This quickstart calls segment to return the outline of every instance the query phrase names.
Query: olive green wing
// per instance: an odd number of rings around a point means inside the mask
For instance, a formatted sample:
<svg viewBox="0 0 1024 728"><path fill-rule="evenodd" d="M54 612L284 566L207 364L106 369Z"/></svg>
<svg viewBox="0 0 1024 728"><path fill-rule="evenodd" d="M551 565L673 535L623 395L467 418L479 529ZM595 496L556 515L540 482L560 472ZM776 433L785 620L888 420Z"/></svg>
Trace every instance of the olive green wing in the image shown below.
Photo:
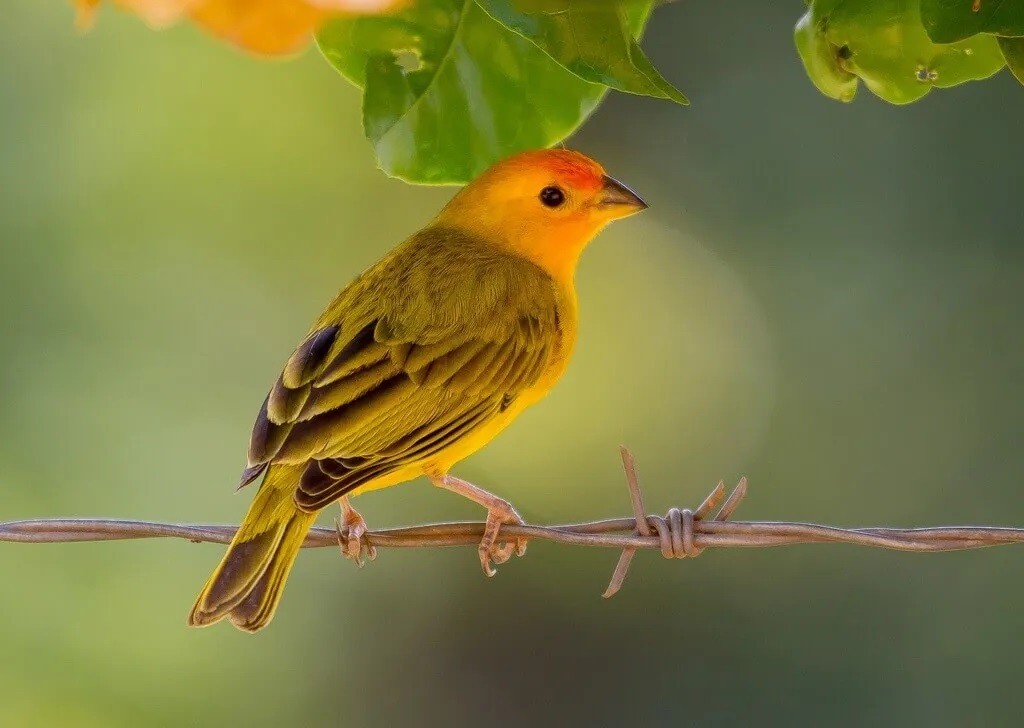
<svg viewBox="0 0 1024 728"><path fill-rule="evenodd" d="M345 314L342 321L316 328L295 351L268 396L254 426L243 484L255 480L269 463L307 463L294 499L302 510L318 510L361 485L431 457L485 425L538 381L558 348L560 337L554 286L543 272L518 259L483 259L470 267L471 280L427 275L388 298L388 287L374 293L373 280L335 302ZM414 274L423 273L421 261Z"/></svg>

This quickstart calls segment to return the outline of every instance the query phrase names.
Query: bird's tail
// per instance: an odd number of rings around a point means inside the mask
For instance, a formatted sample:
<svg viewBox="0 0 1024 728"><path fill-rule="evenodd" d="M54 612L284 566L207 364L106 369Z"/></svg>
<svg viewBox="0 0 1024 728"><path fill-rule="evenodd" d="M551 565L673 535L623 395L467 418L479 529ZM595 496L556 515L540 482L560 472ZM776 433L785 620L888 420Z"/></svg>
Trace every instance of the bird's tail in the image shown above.
<svg viewBox="0 0 1024 728"><path fill-rule="evenodd" d="M234 625L245 631L255 632L267 625L273 616L292 565L317 514L299 511L293 500L294 489L302 470L301 466L276 465L270 468L250 508L219 566L215 570L199 595L188 618L189 626L207 626L228 617Z"/></svg>

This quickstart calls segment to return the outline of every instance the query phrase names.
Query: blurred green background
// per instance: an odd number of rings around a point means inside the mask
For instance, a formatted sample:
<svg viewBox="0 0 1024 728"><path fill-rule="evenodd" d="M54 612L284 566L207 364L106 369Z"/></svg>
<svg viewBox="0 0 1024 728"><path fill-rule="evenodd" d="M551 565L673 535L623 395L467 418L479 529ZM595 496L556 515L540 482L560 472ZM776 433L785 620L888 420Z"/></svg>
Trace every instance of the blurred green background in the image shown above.
<svg viewBox="0 0 1024 728"><path fill-rule="evenodd" d="M570 144L595 156L649 199L651 211L610 228L588 251L578 276L583 320L575 362L556 392L457 472L510 498L529 520L546 523L629 513L616 447L634 448L651 510L695 504L719 478L750 477L751 493L739 516L856 525L1023 524L1024 250L1020 242L1023 91L1007 73L896 109L864 93L849 107L827 100L806 80L790 37L801 3L668 4L657 11L644 44L656 63L694 101L690 108L614 94ZM485 581L471 549L388 551L362 572L329 549L302 553L273 626L253 638L229 627L188 631L185 614L223 547L150 541L67 545L0 545L0 724L21 726L594 724L1014 725L1021 714L1024 552L1015 548L926 556L833 546L713 551L686 563L640 554L621 595L599 599L617 554L539 543ZM93 33L77 36L67 4L14 2L0 34L0 517L113 516L197 522L238 522L251 494L232 495L254 414L284 359L334 291L436 212L452 190L409 187L380 175L359 129L359 95L311 50L298 60L271 62L240 54L184 25L157 34L123 13L105 9ZM418 482L365 497L358 504L373 527L481 516L474 505Z"/></svg>

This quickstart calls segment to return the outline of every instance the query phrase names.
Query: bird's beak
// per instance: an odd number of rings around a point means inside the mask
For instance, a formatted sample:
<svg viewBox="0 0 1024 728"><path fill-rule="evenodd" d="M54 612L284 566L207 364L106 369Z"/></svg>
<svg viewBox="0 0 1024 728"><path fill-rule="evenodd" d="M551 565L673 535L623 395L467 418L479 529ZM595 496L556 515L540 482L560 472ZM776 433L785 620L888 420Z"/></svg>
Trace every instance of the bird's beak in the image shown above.
<svg viewBox="0 0 1024 728"><path fill-rule="evenodd" d="M634 192L625 185L609 176L605 175L603 179L603 185L597 200L598 207L615 218L624 217L646 209L648 205Z"/></svg>

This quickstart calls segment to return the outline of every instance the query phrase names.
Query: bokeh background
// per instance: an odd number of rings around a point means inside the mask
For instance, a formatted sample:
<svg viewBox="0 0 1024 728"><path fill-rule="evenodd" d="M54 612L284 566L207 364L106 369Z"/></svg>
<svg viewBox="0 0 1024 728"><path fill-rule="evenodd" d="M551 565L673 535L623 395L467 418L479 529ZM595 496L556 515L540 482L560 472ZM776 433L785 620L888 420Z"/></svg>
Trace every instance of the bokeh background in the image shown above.
<svg viewBox="0 0 1024 728"><path fill-rule="evenodd" d="M896 109L864 93L849 107L822 98L805 77L789 36L802 4L749 2L672 4L657 10L645 44L655 61L694 101L690 108L614 94L572 142L644 194L652 210L608 230L588 252L578 275L583 323L575 361L557 391L457 472L509 497L529 519L541 523L624 515L630 511L616 452L621 442L635 450L650 509L695 504L718 479L751 478L744 516L852 525L1023 524L1024 264L1021 194L1023 91L1007 73ZM225 627L185 629L185 614L223 547L171 541L0 547L0 724L24 726L653 724L1010 725L1021 715L1024 552L1012 548L943 555L902 554L837 546L713 551L686 563L641 553L620 596L599 599L617 554L541 543L485 581L471 549L388 551L361 572L329 549L302 553L273 626L253 638ZM67 4L21 1L7 7L0 41L0 517L113 516L197 522L237 522L251 493L232 495L255 410L288 353L335 290L434 214L452 190L409 187L380 175L359 127L359 95L313 52L283 63L249 58L184 25L159 34L108 8L91 34L77 36ZM418 482L360 499L371 526L480 517L475 506Z"/></svg>

